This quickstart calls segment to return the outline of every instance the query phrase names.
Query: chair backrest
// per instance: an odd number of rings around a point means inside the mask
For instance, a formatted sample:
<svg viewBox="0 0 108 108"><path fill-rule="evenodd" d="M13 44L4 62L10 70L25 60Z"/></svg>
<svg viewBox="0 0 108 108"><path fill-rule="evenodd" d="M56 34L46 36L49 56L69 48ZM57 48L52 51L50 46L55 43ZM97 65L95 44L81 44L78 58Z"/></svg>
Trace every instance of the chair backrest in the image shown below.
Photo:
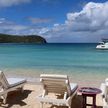
<svg viewBox="0 0 108 108"><path fill-rule="evenodd" d="M42 82L44 89L49 93L51 93L64 94L66 91L69 96L71 94L71 92L68 76L66 75L58 75L54 74L56 75L52 74L41 74L40 77L40 81Z"/></svg>
<svg viewBox="0 0 108 108"><path fill-rule="evenodd" d="M108 102L108 78L106 78L104 83L103 84L102 88L101 86L102 94L103 96L104 94L105 101Z"/></svg>
<svg viewBox="0 0 108 108"><path fill-rule="evenodd" d="M3 72L1 70L0 72L0 88L5 89L7 89L9 86L9 84Z"/></svg>

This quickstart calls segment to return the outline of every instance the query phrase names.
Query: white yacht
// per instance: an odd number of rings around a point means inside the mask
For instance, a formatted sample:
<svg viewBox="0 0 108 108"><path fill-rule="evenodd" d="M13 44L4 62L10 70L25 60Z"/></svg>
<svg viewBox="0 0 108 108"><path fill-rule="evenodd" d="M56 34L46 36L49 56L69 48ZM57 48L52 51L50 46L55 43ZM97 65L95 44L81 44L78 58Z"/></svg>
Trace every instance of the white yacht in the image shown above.
<svg viewBox="0 0 108 108"><path fill-rule="evenodd" d="M99 43L100 44L96 46L96 49L108 49L108 39L104 39L103 41Z"/></svg>

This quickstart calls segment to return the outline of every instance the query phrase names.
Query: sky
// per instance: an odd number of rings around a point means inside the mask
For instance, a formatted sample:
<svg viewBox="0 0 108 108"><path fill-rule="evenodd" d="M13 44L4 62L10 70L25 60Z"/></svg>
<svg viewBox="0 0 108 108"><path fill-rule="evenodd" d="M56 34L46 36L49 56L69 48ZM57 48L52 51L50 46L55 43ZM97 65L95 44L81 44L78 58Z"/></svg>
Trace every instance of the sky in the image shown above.
<svg viewBox="0 0 108 108"><path fill-rule="evenodd" d="M0 0L0 33L10 34L21 35L39 35L43 37L50 43L88 43L92 42L92 43L96 42L100 42L102 38L107 38L108 40L108 1L106 0L55 0Z"/></svg>

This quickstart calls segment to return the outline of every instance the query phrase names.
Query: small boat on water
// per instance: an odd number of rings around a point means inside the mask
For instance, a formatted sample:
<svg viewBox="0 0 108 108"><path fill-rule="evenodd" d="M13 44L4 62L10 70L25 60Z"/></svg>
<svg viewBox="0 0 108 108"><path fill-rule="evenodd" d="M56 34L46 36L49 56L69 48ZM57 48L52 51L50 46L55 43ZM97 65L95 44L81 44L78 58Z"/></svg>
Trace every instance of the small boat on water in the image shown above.
<svg viewBox="0 0 108 108"><path fill-rule="evenodd" d="M108 51L108 39L102 39L102 42L98 43L100 44L96 46L96 49L105 49L103 50L107 49Z"/></svg>

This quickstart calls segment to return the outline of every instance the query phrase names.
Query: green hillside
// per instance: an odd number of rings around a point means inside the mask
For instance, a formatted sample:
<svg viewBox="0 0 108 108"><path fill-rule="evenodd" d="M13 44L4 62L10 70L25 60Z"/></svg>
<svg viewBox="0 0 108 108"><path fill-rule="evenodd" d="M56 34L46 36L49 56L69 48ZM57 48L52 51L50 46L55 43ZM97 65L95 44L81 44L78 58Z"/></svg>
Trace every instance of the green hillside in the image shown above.
<svg viewBox="0 0 108 108"><path fill-rule="evenodd" d="M0 43L46 43L46 41L43 37L36 35L21 35L23 36L19 35L12 35L4 34L0 34Z"/></svg>

